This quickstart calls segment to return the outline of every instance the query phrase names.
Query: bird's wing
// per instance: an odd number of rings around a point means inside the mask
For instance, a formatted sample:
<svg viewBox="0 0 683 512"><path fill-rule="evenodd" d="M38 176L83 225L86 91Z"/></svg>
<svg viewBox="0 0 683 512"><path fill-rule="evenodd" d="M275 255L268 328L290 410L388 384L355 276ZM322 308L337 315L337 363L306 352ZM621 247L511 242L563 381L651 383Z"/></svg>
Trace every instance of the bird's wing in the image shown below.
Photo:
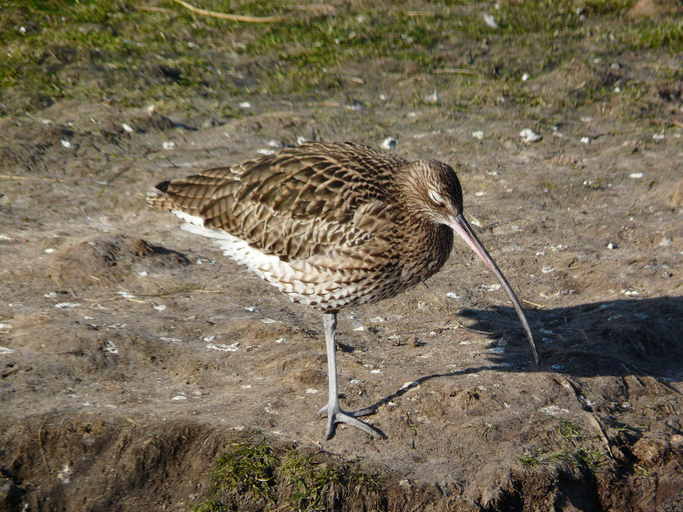
<svg viewBox="0 0 683 512"><path fill-rule="evenodd" d="M304 258L327 251L332 246L349 246L371 243L382 247L383 232L393 229L389 207L392 203L392 172L405 163L403 159L351 143L335 144L309 143L230 168L211 169L189 177L162 183L157 186L164 194L148 201L155 207L182 211L202 218L206 227L223 230L264 252L287 260Z"/></svg>

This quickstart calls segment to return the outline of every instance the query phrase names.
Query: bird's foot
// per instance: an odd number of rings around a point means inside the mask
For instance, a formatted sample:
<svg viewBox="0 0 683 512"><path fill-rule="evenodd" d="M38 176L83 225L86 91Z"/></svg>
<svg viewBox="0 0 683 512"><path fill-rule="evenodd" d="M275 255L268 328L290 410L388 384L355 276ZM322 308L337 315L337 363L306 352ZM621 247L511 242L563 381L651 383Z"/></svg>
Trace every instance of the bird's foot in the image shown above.
<svg viewBox="0 0 683 512"><path fill-rule="evenodd" d="M325 438L329 441L335 434L337 423L345 423L363 431L375 438L387 438L379 429L355 418L358 416L365 416L375 412L374 408L367 408L356 411L343 411L338 406L330 409L325 405L320 412L327 415L327 428Z"/></svg>

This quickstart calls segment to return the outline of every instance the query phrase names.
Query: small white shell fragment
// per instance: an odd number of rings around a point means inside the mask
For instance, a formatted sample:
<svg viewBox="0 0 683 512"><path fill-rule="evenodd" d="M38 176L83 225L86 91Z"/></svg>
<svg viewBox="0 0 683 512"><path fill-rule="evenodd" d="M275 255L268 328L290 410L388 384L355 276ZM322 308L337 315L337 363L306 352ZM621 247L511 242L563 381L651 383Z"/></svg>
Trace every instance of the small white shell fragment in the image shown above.
<svg viewBox="0 0 683 512"><path fill-rule="evenodd" d="M499 28L497 23L492 15L487 13L483 13L482 17L483 17L485 24L491 28L495 29Z"/></svg>
<svg viewBox="0 0 683 512"><path fill-rule="evenodd" d="M362 380L356 378L349 380L349 383L354 385L361 384L362 382Z"/></svg>
<svg viewBox="0 0 683 512"><path fill-rule="evenodd" d="M256 150L257 153L266 156L275 154L275 151L271 149L263 148Z"/></svg>
<svg viewBox="0 0 683 512"><path fill-rule="evenodd" d="M502 286L498 283L493 283L495 284L487 285L481 285L481 289L482 289L485 291L496 291L500 289L501 287Z"/></svg>
<svg viewBox="0 0 683 512"><path fill-rule="evenodd" d="M614 250L618 248L619 247L618 244L611 242L609 242L606 247L610 250Z"/></svg>
<svg viewBox="0 0 683 512"><path fill-rule="evenodd" d="M458 295L454 292L447 292L446 295L446 297L453 299L461 299L461 296Z"/></svg>
<svg viewBox="0 0 683 512"><path fill-rule="evenodd" d="M157 311L161 312L167 309L167 306L163 304L157 304L159 305L154 305L153 308L154 309Z"/></svg>
<svg viewBox="0 0 683 512"><path fill-rule="evenodd" d="M640 295L640 292L636 291L638 290L628 289L623 289L622 288L621 293L627 296L636 296Z"/></svg>
<svg viewBox="0 0 683 512"><path fill-rule="evenodd" d="M126 133L131 133L134 131L132 127L126 123L122 123L122 125L121 125L124 131L128 132Z"/></svg>
<svg viewBox="0 0 683 512"><path fill-rule="evenodd" d="M10 241L13 240L12 238L6 235L2 234L0 234L0 240Z"/></svg>
<svg viewBox="0 0 683 512"><path fill-rule="evenodd" d="M257 308L254 306L247 306L243 308L249 312L256 312Z"/></svg>
<svg viewBox="0 0 683 512"><path fill-rule="evenodd" d="M51 254L55 252L57 250L53 248L46 248L44 251L44 253L49 254Z"/></svg>
<svg viewBox="0 0 683 512"><path fill-rule="evenodd" d="M252 107L251 103L247 101L243 101L245 102L240 102L238 106L241 108L246 109L248 109Z"/></svg>
<svg viewBox="0 0 683 512"><path fill-rule="evenodd" d="M202 338L202 341L209 343L214 341L216 338L216 336L214 335L209 335L211 336L206 336Z"/></svg>
<svg viewBox="0 0 683 512"><path fill-rule="evenodd" d="M420 385L415 381L408 381L403 384L400 389L412 388L416 389Z"/></svg>
<svg viewBox="0 0 683 512"><path fill-rule="evenodd" d="M173 337L163 337L164 336L160 337L161 342L162 341L172 343L178 343L182 341L181 339Z"/></svg>
<svg viewBox="0 0 683 512"><path fill-rule="evenodd" d="M306 394L316 394L320 391L314 388L307 388L305 391Z"/></svg>
<svg viewBox="0 0 683 512"><path fill-rule="evenodd" d="M525 128L519 132L519 136L522 138L523 142L530 143L537 142L543 139L541 135L528 128Z"/></svg>
<svg viewBox="0 0 683 512"><path fill-rule="evenodd" d="M136 274L140 277L146 277L148 276L148 272L146 271L140 271Z"/></svg>
<svg viewBox="0 0 683 512"><path fill-rule="evenodd" d="M424 101L427 103L434 104L438 103L439 99L439 97L437 92L436 89L433 93L424 97Z"/></svg>
<svg viewBox="0 0 683 512"><path fill-rule="evenodd" d="M544 274L550 273L554 272L555 269L551 266L543 266L541 270Z"/></svg>
<svg viewBox="0 0 683 512"><path fill-rule="evenodd" d="M250 384L245 384L240 386L241 389L251 389L252 387L252 385Z"/></svg>
<svg viewBox="0 0 683 512"><path fill-rule="evenodd" d="M280 323L279 321L269 318L264 318L260 320L264 324L271 324Z"/></svg>
<svg viewBox="0 0 683 512"><path fill-rule="evenodd" d="M114 354L118 354L119 352L118 348L112 341L108 340L107 339L104 343L104 351L108 353Z"/></svg>
<svg viewBox="0 0 683 512"><path fill-rule="evenodd" d="M378 316L376 317L370 318L369 321L373 323L381 323L385 322L385 318Z"/></svg>
<svg viewBox="0 0 683 512"><path fill-rule="evenodd" d="M78 307L82 304L79 303L66 302L62 303L58 303L54 306L59 309L69 309L73 308Z"/></svg>
<svg viewBox="0 0 683 512"><path fill-rule="evenodd" d="M482 140L484 137L484 132L480 130L478 130L473 132L472 133L472 137L477 138L475 139Z"/></svg>
<svg viewBox="0 0 683 512"><path fill-rule="evenodd" d="M6 330L7 329L11 329L12 327L12 325L7 323L0 323L0 329Z"/></svg>
<svg viewBox="0 0 683 512"><path fill-rule="evenodd" d="M184 395L176 395L170 400L175 401L180 401L187 400L187 397Z"/></svg>
<svg viewBox="0 0 683 512"><path fill-rule="evenodd" d="M381 374L382 372L382 370L380 369L374 369L370 371L370 373L375 374Z"/></svg>
<svg viewBox="0 0 683 512"><path fill-rule="evenodd" d="M162 148L165 150L173 150L176 146L175 142L171 141L164 141L162 144Z"/></svg>
<svg viewBox="0 0 683 512"><path fill-rule="evenodd" d="M673 242L671 238L665 237L659 242L658 246L661 247L666 247L671 246Z"/></svg>
<svg viewBox="0 0 683 512"><path fill-rule="evenodd" d="M658 140L663 140L665 139L665 135L663 134L653 134L652 138L655 140L660 141Z"/></svg>
<svg viewBox="0 0 683 512"><path fill-rule="evenodd" d="M362 325L360 325L358 326L354 328L353 327L353 331L364 331L365 329L366 328Z"/></svg>
<svg viewBox="0 0 683 512"><path fill-rule="evenodd" d="M238 342L229 345L223 344L216 344L210 343L206 345L207 349L220 351L225 352L235 352L239 350L240 343Z"/></svg>
<svg viewBox="0 0 683 512"><path fill-rule="evenodd" d="M307 140L305 137L301 136L297 136L297 137L296 141L297 145L301 145L307 142Z"/></svg>
<svg viewBox="0 0 683 512"><path fill-rule="evenodd" d="M387 99L387 98L386 94L382 93L380 93L379 96L380 101L386 101Z"/></svg>
<svg viewBox="0 0 683 512"><path fill-rule="evenodd" d="M281 142L274 139L271 140L267 142L268 147L279 148L283 145L280 143Z"/></svg>
<svg viewBox="0 0 683 512"><path fill-rule="evenodd" d="M481 197L487 194L483 191L479 191L474 194L477 197Z"/></svg>
<svg viewBox="0 0 683 512"><path fill-rule="evenodd" d="M10 354L15 352L15 350L13 349L7 348L9 347L0 346L0 355Z"/></svg>
<svg viewBox="0 0 683 512"><path fill-rule="evenodd" d="M584 144L590 144L591 140L590 137L584 136L585 137L581 137L580 142Z"/></svg>
<svg viewBox="0 0 683 512"><path fill-rule="evenodd" d="M631 173L629 174L629 178L634 179L638 179L643 178L644 174L643 172L634 172L636 173Z"/></svg>
<svg viewBox="0 0 683 512"><path fill-rule="evenodd" d="M550 405L539 409L539 411L549 415L552 416L556 416L565 414L569 414L569 410L568 409L560 408L559 406L555 405Z"/></svg>
<svg viewBox="0 0 683 512"><path fill-rule="evenodd" d="M132 299L136 298L135 295L134 295L129 292L124 290L125 291L118 291L117 294L122 297L128 299Z"/></svg>
<svg viewBox="0 0 683 512"><path fill-rule="evenodd" d="M524 73L522 76L522 81L528 81L530 77L530 75L528 73Z"/></svg>
<svg viewBox="0 0 683 512"><path fill-rule="evenodd" d="M396 148L398 141L393 137L386 137L381 144L381 147L386 150L392 150Z"/></svg>
<svg viewBox="0 0 683 512"><path fill-rule="evenodd" d="M71 142L65 139L63 139L60 141L62 146L65 148L71 148L72 146Z"/></svg>
<svg viewBox="0 0 683 512"><path fill-rule="evenodd" d="M287 338L283 337L281 337L277 339L276 338L275 343L280 344L288 343L287 342Z"/></svg>

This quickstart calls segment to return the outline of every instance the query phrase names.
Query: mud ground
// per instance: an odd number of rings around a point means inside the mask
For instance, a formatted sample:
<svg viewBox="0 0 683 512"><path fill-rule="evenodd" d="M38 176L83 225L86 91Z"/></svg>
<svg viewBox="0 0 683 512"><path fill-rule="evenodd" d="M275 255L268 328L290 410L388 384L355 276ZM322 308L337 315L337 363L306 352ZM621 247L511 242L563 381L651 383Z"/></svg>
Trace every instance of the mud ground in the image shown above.
<svg viewBox="0 0 683 512"><path fill-rule="evenodd" d="M371 70L354 88L293 98L254 95L246 115L223 119L199 98L190 112L63 99L28 114L17 113L0 118L0 510L191 510L213 500L204 510L316 509L312 503L339 510L442 510L683 511L683 384L683 139L681 90L649 79L641 67L654 60L681 67L680 55L625 52L601 63L626 81L637 76L653 109L644 115L623 115L625 99L612 98L553 113L554 122L541 121L526 108L503 103L462 110L446 107L458 84L438 81L438 99L410 100L429 96L436 88L432 76L417 74L411 78ZM298 139L351 140L376 146L393 136L402 156L443 160L455 166L465 191L466 213L524 302L543 359L540 368L533 367L518 320L492 275L459 242L444 269L424 285L393 299L340 313L338 361L345 408L381 405L369 421L389 437L378 441L341 425L334 440L323 441L325 422L315 413L326 401L325 355L320 314L297 305L228 259L209 242L179 230L176 217L145 208L144 196L158 182L204 168L234 163ZM252 495L212 497L211 472L217 458L236 447L266 443L277 454L299 451L315 457L316 464L344 465L373 474L379 484L367 487L326 486L324 501L249 500ZM531 79L529 85L559 96L581 86L576 75L605 76L579 56L573 64ZM525 143L519 134L531 127L543 139Z"/></svg>

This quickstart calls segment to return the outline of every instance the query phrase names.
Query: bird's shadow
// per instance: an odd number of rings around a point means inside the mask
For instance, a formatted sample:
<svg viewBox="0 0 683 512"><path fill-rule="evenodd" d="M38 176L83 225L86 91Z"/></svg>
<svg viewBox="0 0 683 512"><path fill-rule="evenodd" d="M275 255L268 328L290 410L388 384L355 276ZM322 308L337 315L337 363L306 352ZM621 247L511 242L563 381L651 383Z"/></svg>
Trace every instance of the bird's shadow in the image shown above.
<svg viewBox="0 0 683 512"><path fill-rule="evenodd" d="M464 309L460 315L471 320L466 328L486 333L492 340L492 348L501 348L485 353L490 363L463 369L423 376L380 400L369 407L375 410L430 379L478 373L484 371L519 372L552 371L572 377L625 376L652 376L664 384L683 381L683 297L660 297L648 299L629 299L590 303L552 309L525 310L535 337L541 361L538 367L533 364L525 335L512 307L498 306L489 310ZM502 339L506 343L500 347Z"/></svg>

